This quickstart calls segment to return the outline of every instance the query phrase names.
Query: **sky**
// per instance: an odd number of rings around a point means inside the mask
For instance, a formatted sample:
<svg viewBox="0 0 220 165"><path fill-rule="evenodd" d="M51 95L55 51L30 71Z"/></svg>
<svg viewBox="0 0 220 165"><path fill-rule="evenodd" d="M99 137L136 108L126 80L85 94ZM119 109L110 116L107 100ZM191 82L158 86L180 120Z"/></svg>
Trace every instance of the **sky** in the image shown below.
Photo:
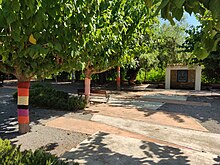
<svg viewBox="0 0 220 165"><path fill-rule="evenodd" d="M200 25L199 21L196 19L194 14L189 15L188 13L184 13L184 17L186 18L186 22L188 23L189 27L191 26L195 26L195 27L199 25ZM169 21L167 20L162 19L160 20L162 24L164 23L168 23L169 25Z"/></svg>
<svg viewBox="0 0 220 165"><path fill-rule="evenodd" d="M196 26L200 25L199 21L197 20L196 19L194 14L191 15L191 17L188 13L184 14L186 15L186 22L190 25L188 26L193 26L191 25Z"/></svg>

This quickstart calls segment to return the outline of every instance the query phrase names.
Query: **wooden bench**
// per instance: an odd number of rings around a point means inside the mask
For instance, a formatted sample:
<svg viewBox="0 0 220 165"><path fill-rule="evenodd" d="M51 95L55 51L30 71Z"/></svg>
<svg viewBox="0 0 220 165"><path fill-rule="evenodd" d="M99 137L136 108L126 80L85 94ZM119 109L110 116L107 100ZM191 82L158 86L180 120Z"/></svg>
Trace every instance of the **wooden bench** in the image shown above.
<svg viewBox="0 0 220 165"><path fill-rule="evenodd" d="M106 103L109 101L110 95L108 92L109 91L104 90L92 89L90 91L90 96L99 96L107 98L106 99ZM84 94L84 89L77 89L78 96L82 97Z"/></svg>

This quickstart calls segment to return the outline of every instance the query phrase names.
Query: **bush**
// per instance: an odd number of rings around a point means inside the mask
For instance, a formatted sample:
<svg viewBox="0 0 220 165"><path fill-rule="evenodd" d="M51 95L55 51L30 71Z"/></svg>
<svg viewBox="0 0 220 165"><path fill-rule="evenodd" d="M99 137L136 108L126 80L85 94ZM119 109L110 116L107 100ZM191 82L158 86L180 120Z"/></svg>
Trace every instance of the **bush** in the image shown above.
<svg viewBox="0 0 220 165"><path fill-rule="evenodd" d="M140 81L141 82L145 81L150 82L164 82L165 80L165 70L161 69L157 68L159 69L152 69L148 72L147 72L145 76L145 72L142 70L140 70L137 76L136 80Z"/></svg>
<svg viewBox="0 0 220 165"><path fill-rule="evenodd" d="M202 83L209 84L220 84L220 78L219 77L215 77L213 78L209 77L203 73L202 72L201 81Z"/></svg>
<svg viewBox="0 0 220 165"><path fill-rule="evenodd" d="M75 107L73 108L80 109L84 109L85 107L85 101L83 100L82 102L82 99L78 97L70 97L68 100L68 105L67 103L68 107L69 112L70 111L74 110L71 108Z"/></svg>
<svg viewBox="0 0 220 165"><path fill-rule="evenodd" d="M20 146L11 145L9 140L4 140L0 139L0 164L3 165L67 165L68 163L58 159L59 158L55 156L48 153L41 149L39 149L33 152L30 150L26 150L22 152L20 150ZM74 165L78 165L78 163L74 163Z"/></svg>
<svg viewBox="0 0 220 165"><path fill-rule="evenodd" d="M71 98L68 93L62 91L58 91L53 88L49 86L45 86L40 84L34 84L30 89L30 105L34 107L46 108L53 109L66 110L70 111L74 111L85 108L85 101L81 98L75 96L71 96ZM12 96L16 99L17 99L17 92Z"/></svg>

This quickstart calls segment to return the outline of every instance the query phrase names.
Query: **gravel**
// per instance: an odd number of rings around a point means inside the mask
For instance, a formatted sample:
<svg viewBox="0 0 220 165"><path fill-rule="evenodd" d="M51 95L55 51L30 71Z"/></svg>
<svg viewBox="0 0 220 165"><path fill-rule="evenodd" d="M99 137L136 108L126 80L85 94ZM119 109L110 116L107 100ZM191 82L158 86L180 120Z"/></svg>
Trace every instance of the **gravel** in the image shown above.
<svg viewBox="0 0 220 165"><path fill-rule="evenodd" d="M75 147L84 140L90 135L77 132L73 132L45 126L45 123L60 116L71 117L79 118L87 120L91 119L91 114L83 114L82 112L76 113L67 112L63 111L49 110L33 108L30 107L30 118L31 122L30 124L31 128L31 132L21 135L18 132L18 128L16 106L16 102L13 101L12 94L16 91L16 87L1 87L0 90L0 138L4 139L8 139L14 144L21 145L22 150L28 149L35 150L39 148L43 148L47 151L58 156L62 155L66 152Z"/></svg>

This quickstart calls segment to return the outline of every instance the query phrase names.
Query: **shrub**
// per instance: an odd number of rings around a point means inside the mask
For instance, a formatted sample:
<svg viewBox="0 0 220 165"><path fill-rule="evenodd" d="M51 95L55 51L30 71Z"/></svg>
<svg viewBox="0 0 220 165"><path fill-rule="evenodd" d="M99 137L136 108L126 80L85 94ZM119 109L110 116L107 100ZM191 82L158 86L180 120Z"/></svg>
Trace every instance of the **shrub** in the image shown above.
<svg viewBox="0 0 220 165"><path fill-rule="evenodd" d="M159 68L157 69L152 69L148 72L144 72L144 70L140 70L138 73L136 80L141 82L145 81L150 82L156 82L156 83L160 82L164 82L165 80L165 70Z"/></svg>
<svg viewBox="0 0 220 165"><path fill-rule="evenodd" d="M53 109L65 110L74 111L85 108L85 103L83 99L75 96L71 96L71 98L68 93L62 91L58 91L53 88L50 86L45 86L41 84L34 84L30 89L30 105L34 107L46 108ZM14 94L13 95L14 99L17 99L17 92Z"/></svg>
<svg viewBox="0 0 220 165"><path fill-rule="evenodd" d="M85 107L85 101L83 100L82 102L82 99L78 97L70 97L68 100L68 105L67 103L68 107L69 112L70 111L74 110L71 108L75 107L77 109L84 109Z"/></svg>
<svg viewBox="0 0 220 165"><path fill-rule="evenodd" d="M0 164L3 165L67 165L68 163L58 159L59 158L54 155L50 155L52 154L48 153L41 149L37 149L37 150L33 152L30 150L26 150L22 152L20 150L20 146L11 145L9 140L4 140L0 139ZM78 165L78 163L74 163L74 165Z"/></svg>

